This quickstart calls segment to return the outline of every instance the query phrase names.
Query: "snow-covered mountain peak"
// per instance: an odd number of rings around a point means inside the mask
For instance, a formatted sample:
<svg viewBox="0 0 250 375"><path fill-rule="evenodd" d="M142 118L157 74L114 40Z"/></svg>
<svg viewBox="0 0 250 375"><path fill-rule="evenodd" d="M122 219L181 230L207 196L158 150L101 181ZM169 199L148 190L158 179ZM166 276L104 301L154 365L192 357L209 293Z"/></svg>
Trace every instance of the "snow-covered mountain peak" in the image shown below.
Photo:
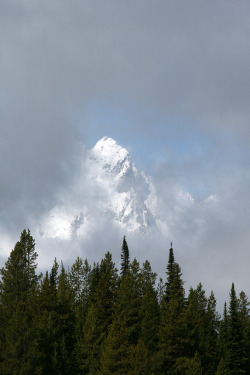
<svg viewBox="0 0 250 375"><path fill-rule="evenodd" d="M95 234L96 227L104 225L111 228L117 228L125 233L129 232L135 234L141 233L149 235L159 233L165 236L169 236L179 218L185 216L187 212L191 215L197 204L192 195L180 189L172 189L165 186L164 191L168 188L168 193L165 198L165 203L159 195L152 177L146 176L144 172L137 169L131 158L127 149L121 146L112 138L102 137L91 150L85 150L83 162L83 168L79 172L79 176L73 183L72 188L61 197L43 218L39 224L39 232L41 236L55 239L66 240L73 238L87 238ZM203 203L199 203L201 213L204 206L210 206L216 201L216 197L210 196ZM202 218L194 220L194 222L202 222Z"/></svg>
<svg viewBox="0 0 250 375"><path fill-rule="evenodd" d="M152 184L149 178L133 164L127 149L117 144L112 138L104 137L89 151L89 167L90 179L94 182L96 187L99 186L107 197L104 211L114 218L116 222L118 222L129 231L134 231L140 229L144 230L150 226L154 220L151 211L151 196Z"/></svg>
<svg viewBox="0 0 250 375"><path fill-rule="evenodd" d="M128 168L130 163L131 163L129 154L127 150L116 143L114 139L104 136L101 140L99 140L90 152L90 158L100 162L103 168L107 170L117 172L119 168L120 170L126 166Z"/></svg>

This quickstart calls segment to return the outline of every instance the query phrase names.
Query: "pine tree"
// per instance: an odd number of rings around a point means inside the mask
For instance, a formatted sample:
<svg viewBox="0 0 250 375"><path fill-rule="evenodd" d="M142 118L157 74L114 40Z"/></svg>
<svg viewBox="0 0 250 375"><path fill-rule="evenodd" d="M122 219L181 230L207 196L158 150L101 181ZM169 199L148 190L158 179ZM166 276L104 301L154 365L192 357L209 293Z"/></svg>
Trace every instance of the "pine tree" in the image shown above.
<svg viewBox="0 0 250 375"><path fill-rule="evenodd" d="M33 319L37 293L39 276L36 273L36 262L37 254L35 251L35 242L29 231L23 230L21 234L20 239L16 244L3 268L1 270L0 294L2 319L2 346L4 349L2 354L3 360L1 365L0 372L4 374L22 374L32 370L34 359L33 352L34 344L34 330Z"/></svg>
<svg viewBox="0 0 250 375"><path fill-rule="evenodd" d="M155 289L156 273L153 273L149 262L146 260L141 270L142 288L142 295L141 306L139 311L140 331L139 340L135 349L134 362L134 373L151 374L153 373L155 369L156 355L158 347L158 335L160 316L160 308L158 302L157 292Z"/></svg>
<svg viewBox="0 0 250 375"><path fill-rule="evenodd" d="M112 260L112 255L108 252L105 257L98 266L93 275L92 282L95 284L90 287L91 291L90 297L90 306L88 310L85 323L83 329L84 330L83 341L81 350L82 356L82 360L80 363L81 370L91 374L96 374L100 368L100 361L101 349L108 334L108 330L112 320L116 298L118 283L118 279L117 270Z"/></svg>
<svg viewBox="0 0 250 375"><path fill-rule="evenodd" d="M232 282L232 286L230 294L229 316L228 321L228 330L226 348L226 353L225 362L228 373L228 375L237 375L246 373L244 369L245 363L245 359L242 352L243 336L239 312L239 307L234 285Z"/></svg>
<svg viewBox="0 0 250 375"><path fill-rule="evenodd" d="M212 292L208 300L200 282L196 289L191 288L189 293L187 310L185 315L187 335L187 353L189 357L194 356L196 352L198 353L203 367L206 374L214 374L215 370L217 367L217 340L218 320L218 316L216 312L216 301Z"/></svg>
<svg viewBox="0 0 250 375"><path fill-rule="evenodd" d="M36 263L37 254L35 251L35 242L29 231L23 230L20 237L20 241L17 242L6 263L4 268L1 269L0 273L2 277L0 284L1 301L2 305L8 307L6 313L11 315L20 301L25 301L31 294L33 290L37 288L39 277L36 273L37 264Z"/></svg>
<svg viewBox="0 0 250 375"><path fill-rule="evenodd" d="M82 259L78 257L77 259L70 269L68 276L71 290L73 295L74 302L75 320L75 337L76 341L75 346L76 366L79 372L82 365L83 360L82 355L82 350L84 338L84 324L85 326L89 305L90 282L91 272L91 267L88 262L86 258L83 263Z"/></svg>
<svg viewBox="0 0 250 375"><path fill-rule="evenodd" d="M129 267L130 260L129 249L127 243L125 235L123 238L123 241L121 253L121 276L124 277L128 271Z"/></svg>
<svg viewBox="0 0 250 375"><path fill-rule="evenodd" d="M187 369L186 375L202 375L203 373L202 365L201 364L201 360L199 355L197 351L194 356L191 361L190 360L188 371Z"/></svg>
<svg viewBox="0 0 250 375"><path fill-rule="evenodd" d="M175 262L174 254L172 246L172 242L169 251L169 257L167 267L167 280L165 286L165 294L162 296L166 303L167 303L173 299L177 301L178 301L180 309L182 309L185 304L185 295L184 284L182 278L181 268L177 262Z"/></svg>
<svg viewBox="0 0 250 375"><path fill-rule="evenodd" d="M101 356L101 369L100 373L103 375L127 375L131 370L131 347L129 341L129 331L127 325L126 317L123 311L121 312L116 312L114 319L110 327L106 342L103 348Z"/></svg>
<svg viewBox="0 0 250 375"><path fill-rule="evenodd" d="M58 375L58 324L59 318L57 308L58 304L57 297L57 290L55 287L55 283L50 281L57 279L57 272L54 271L57 269L57 263L54 263L52 270L53 277L50 277L47 271L41 283L38 298L38 307L35 319L36 332L37 352L37 366L43 374Z"/></svg>
<svg viewBox="0 0 250 375"><path fill-rule="evenodd" d="M179 357L185 357L185 324L184 315L186 307L185 292L183 284L181 270L179 264L175 262L174 257L172 243L169 252L169 259L167 267L167 274L166 289L162 299L161 314L161 320L159 330L159 352L161 367L161 374L169 374L174 373L175 364Z"/></svg>
<svg viewBox="0 0 250 375"><path fill-rule="evenodd" d="M155 289L156 273L153 273L151 267L150 263L146 260L144 264L141 272L142 280L142 298L140 312L139 312L141 324L141 331L140 336L145 344L149 351L153 352L156 351L158 344L158 333L160 316L160 312L157 295L157 291Z"/></svg>
<svg viewBox="0 0 250 375"><path fill-rule="evenodd" d="M85 309L87 306L87 301L89 294L89 279L91 271L91 268L86 258L84 263L82 259L78 257L75 262L71 267L68 275L71 288L74 295L74 299L76 306L84 305Z"/></svg>
<svg viewBox="0 0 250 375"><path fill-rule="evenodd" d="M217 370L215 374L216 375L228 375L228 373L227 366L226 366L224 358L221 358L219 363L218 366Z"/></svg>
<svg viewBox="0 0 250 375"><path fill-rule="evenodd" d="M222 359L223 359L223 365L224 367L224 362L226 355L226 349L228 338L228 317L227 304L226 302L224 303L223 318L219 324L218 346L218 350L219 358Z"/></svg>
<svg viewBox="0 0 250 375"><path fill-rule="evenodd" d="M242 355L245 363L244 368L244 369L247 374L250 373L250 355L249 357L250 349L250 307L249 309L250 303L248 300L246 294L242 291L241 290L240 295L238 300L239 312L239 318L241 323L242 335L243 335L242 340Z"/></svg>
<svg viewBox="0 0 250 375"><path fill-rule="evenodd" d="M216 309L216 300L213 292L212 291L208 299L207 310L207 322L206 331L207 335L205 347L206 355L204 367L206 367L208 375L213 375L217 368L219 360L218 336L220 320L220 316Z"/></svg>
<svg viewBox="0 0 250 375"><path fill-rule="evenodd" d="M176 275L176 267L178 266L176 262L175 261L173 249L172 245L172 241L171 243L171 246L169 250L169 257L167 267L167 280L165 286L165 293L164 298L165 296L165 301L169 301L174 293L173 290L173 286L175 281Z"/></svg>
<svg viewBox="0 0 250 375"><path fill-rule="evenodd" d="M74 298L70 285L67 273L62 263L61 267L61 271L58 277L57 300L57 309L58 323L57 327L58 333L57 341L58 349L58 370L61 375L70 375L74 374L75 370L75 359L74 355L75 341L75 330L74 332L75 321Z"/></svg>
<svg viewBox="0 0 250 375"><path fill-rule="evenodd" d="M107 339L102 351L101 362L101 373L106 374L129 374L133 369L135 349L138 343L140 335L141 322L140 321L140 312L142 297L142 289L139 263L134 259L125 275L121 278L118 292L116 305L114 314L114 318L111 324L108 332Z"/></svg>

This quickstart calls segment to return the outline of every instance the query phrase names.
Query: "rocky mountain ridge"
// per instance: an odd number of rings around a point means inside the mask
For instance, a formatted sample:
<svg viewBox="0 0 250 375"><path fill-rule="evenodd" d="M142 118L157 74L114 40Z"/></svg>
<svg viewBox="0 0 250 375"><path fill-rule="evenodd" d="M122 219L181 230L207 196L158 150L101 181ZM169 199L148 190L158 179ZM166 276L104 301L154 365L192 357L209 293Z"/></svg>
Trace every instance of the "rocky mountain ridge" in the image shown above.
<svg viewBox="0 0 250 375"><path fill-rule="evenodd" d="M102 137L92 149L87 151L83 166L83 177L88 188L84 190L78 206L70 200L64 199L63 203L57 204L50 210L48 215L40 226L40 234L46 237L64 240L68 240L74 236L81 237L86 236L94 220L96 214L113 222L126 232L138 232L146 233L156 226L156 219L155 215L157 203L157 198L152 178L145 175L144 171L139 171L136 166L132 161L127 149L117 144L116 140L106 137Z"/></svg>

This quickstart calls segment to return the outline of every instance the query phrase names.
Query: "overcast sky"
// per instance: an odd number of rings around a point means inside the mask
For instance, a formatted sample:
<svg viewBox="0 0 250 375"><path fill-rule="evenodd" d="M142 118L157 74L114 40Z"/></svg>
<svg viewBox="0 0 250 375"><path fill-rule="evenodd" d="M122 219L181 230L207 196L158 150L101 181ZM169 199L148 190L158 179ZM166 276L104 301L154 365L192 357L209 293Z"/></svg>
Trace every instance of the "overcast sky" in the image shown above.
<svg viewBox="0 0 250 375"><path fill-rule="evenodd" d="M105 134L127 148L138 167L153 176L162 198L169 202L172 192L180 188L190 193L196 201L195 209L172 219L175 223L176 258L180 261L187 285L196 280L192 275L197 269L197 280L203 282L205 289L212 288L226 300L233 280L238 293L242 288L250 297L250 197L249 149L250 139L250 50L249 1L148 1L42 0L2 0L0 7L0 253L6 258L6 248L14 246L23 228L33 227L39 217L70 189L81 167L83 145L90 149ZM206 211L198 204L211 194L218 197L217 207ZM111 234L102 242L107 246ZM167 250L172 239L166 239ZM95 253L102 256L107 249ZM157 263L152 249L152 259ZM83 254L89 256L90 249Z"/></svg>

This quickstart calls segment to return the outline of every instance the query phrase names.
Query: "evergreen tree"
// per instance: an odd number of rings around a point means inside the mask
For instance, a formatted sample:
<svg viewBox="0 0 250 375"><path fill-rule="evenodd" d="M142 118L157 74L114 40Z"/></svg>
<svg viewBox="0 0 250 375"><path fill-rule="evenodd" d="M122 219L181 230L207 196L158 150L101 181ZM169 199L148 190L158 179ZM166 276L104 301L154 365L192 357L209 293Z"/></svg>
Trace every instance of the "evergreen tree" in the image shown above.
<svg viewBox="0 0 250 375"><path fill-rule="evenodd" d="M76 371L75 366L75 358L74 354L75 342L75 329L74 331L75 323L74 298L70 285L67 273L62 263L61 267L61 271L58 277L57 300L57 308L58 324L57 328L58 332L57 342L58 348L58 369L60 375L72 375Z"/></svg>
<svg viewBox="0 0 250 375"><path fill-rule="evenodd" d="M101 358L101 369L100 373L103 375L127 375L131 370L131 347L129 341L129 331L127 327L126 317L124 312L116 312L114 319L110 327L106 342L103 348Z"/></svg>
<svg viewBox="0 0 250 375"><path fill-rule="evenodd" d="M225 362L228 373L228 375L237 375L246 373L244 369L245 365L245 359L243 355L242 349L243 339L243 335L240 318L238 301L236 295L236 294L233 282L230 294L229 316L228 321L228 330L226 348L226 353Z"/></svg>
<svg viewBox="0 0 250 375"><path fill-rule="evenodd" d="M241 323L242 337L242 355L244 359L245 365L244 364L244 369L247 374L250 373L250 320L250 310L249 308L250 304L248 301L246 294L242 291L241 290L240 295L238 300L239 312L239 318Z"/></svg>
<svg viewBox="0 0 250 375"><path fill-rule="evenodd" d="M174 300L178 301L180 309L181 310L185 304L185 295L184 284L182 278L181 268L177 262L175 262L174 254L172 246L172 242L169 251L169 257L167 267L167 280L165 286L165 292L163 296L163 300L167 303L170 301L174 299Z"/></svg>
<svg viewBox="0 0 250 375"><path fill-rule="evenodd" d="M217 342L218 316L216 310L216 301L213 294L207 299L201 283L199 283L196 289L191 288L189 293L187 310L185 315L187 335L187 355L190 357L194 356L196 352L198 353L203 367L206 374L214 374L215 370L217 367Z"/></svg>
<svg viewBox="0 0 250 375"><path fill-rule="evenodd" d="M213 375L217 368L219 359L218 336L220 320L220 316L216 309L216 300L213 292L212 291L208 300L207 309L207 324L206 328L207 336L205 348L206 350L206 356L204 366L207 370L207 375Z"/></svg>
<svg viewBox="0 0 250 375"><path fill-rule="evenodd" d="M157 295L157 291L155 289L156 273L153 273L151 267L150 263L146 260L144 264L141 272L142 282L142 297L140 310L139 312L141 329L140 336L148 350L152 353L155 352L158 346L158 333L160 316L160 312Z"/></svg>
<svg viewBox="0 0 250 375"><path fill-rule="evenodd" d="M121 276L124 277L128 271L129 267L130 260L129 249L127 243L125 235L123 238L123 241L121 253Z"/></svg>
<svg viewBox="0 0 250 375"><path fill-rule="evenodd" d="M36 273L36 263L37 254L35 251L35 242L29 231L23 230L21 234L20 239L16 244L3 268L1 269L0 294L2 319L2 346L3 350L2 355L2 361L0 371L3 374L23 374L28 371L32 371L33 361L33 351L34 331L33 320L36 297L37 293L39 276Z"/></svg>
<svg viewBox="0 0 250 375"><path fill-rule="evenodd" d="M170 300L174 293L173 290L173 286L175 281L176 275L176 268L178 265L175 261L173 249L172 245L172 241L171 243L171 246L169 250L169 257L167 267L167 280L165 286L165 293L164 298L167 302Z"/></svg>
<svg viewBox="0 0 250 375"><path fill-rule="evenodd" d="M228 373L227 366L226 366L224 358L221 358L216 372L215 375L228 375Z"/></svg>
<svg viewBox="0 0 250 375"><path fill-rule="evenodd" d="M82 356L84 336L84 324L85 326L89 305L90 283L91 271L91 267L88 262L86 258L84 262L78 257L77 259L70 269L69 276L68 274L70 286L73 296L74 301L75 321L75 339L76 341L75 346L76 366L79 372L82 365L83 360Z"/></svg>
<svg viewBox="0 0 250 375"><path fill-rule="evenodd" d="M156 366L156 355L158 347L158 335L160 315L160 308L158 302L157 292L155 289L156 273L153 273L149 262L145 261L141 271L142 295L141 306L139 312L140 329L139 340L135 349L134 360L134 373L152 374L155 370Z"/></svg>
<svg viewBox="0 0 250 375"><path fill-rule="evenodd" d="M37 288L39 277L36 273L37 264L36 263L37 254L35 251L35 242L29 231L23 230L20 237L20 241L17 242L13 250L12 250L4 268L2 268L0 272L1 276L0 286L1 302L3 307L6 307L5 314L11 315L13 311L15 311L17 304L21 301L25 301L31 294L33 290Z"/></svg>
<svg viewBox="0 0 250 375"><path fill-rule="evenodd" d="M223 359L223 366L225 365L224 361L226 356L226 349L228 338L228 315L227 306L226 302L224 303L223 318L219 324L218 346L218 350L219 358L222 359Z"/></svg>
<svg viewBox="0 0 250 375"><path fill-rule="evenodd" d="M186 375L202 375L203 373L202 365L201 364L201 360L199 355L197 351L194 356L191 361L190 360L188 371L187 369Z"/></svg>
<svg viewBox="0 0 250 375"><path fill-rule="evenodd" d="M114 317L109 329L106 344L103 348L101 360L101 369L103 374L129 374L133 369L135 349L138 343L140 335L141 322L140 321L140 312L142 297L142 288L139 264L135 258L125 275L120 281Z"/></svg>
<svg viewBox="0 0 250 375"><path fill-rule="evenodd" d="M58 374L58 323L59 319L57 309L57 291L54 284L51 284L51 276L50 278L47 271L46 274L41 283L41 286L38 297L38 309L35 318L37 350L37 366L40 370L40 374L47 374L54 375ZM56 271L54 267L52 271Z"/></svg>
<svg viewBox="0 0 250 375"><path fill-rule="evenodd" d="M167 274L166 291L162 298L161 315L161 319L159 331L159 352L161 367L161 374L175 374L175 365L179 357L185 357L185 344L186 340L185 335L185 324L184 315L186 307L185 293L182 278L181 270L179 264L175 262L174 257L172 243L169 252L169 259L167 267Z"/></svg>
<svg viewBox="0 0 250 375"><path fill-rule="evenodd" d="M98 271L95 272L95 277L91 278L94 283L95 287L91 286L91 295L90 306L88 310L85 323L83 328L84 334L81 352L82 354L82 361L80 365L81 370L91 374L96 374L100 368L100 361L101 349L108 334L108 330L112 320L116 298L118 283L118 279L117 270L112 260L112 255L108 252L105 257L98 266Z"/></svg>
<svg viewBox="0 0 250 375"><path fill-rule="evenodd" d="M84 263L82 259L78 257L74 264L72 266L70 270L68 275L71 288L74 295L74 299L76 306L80 306L80 305L84 306L85 310L87 307L87 302L89 294L89 284L90 280L91 267L88 262L86 258Z"/></svg>

